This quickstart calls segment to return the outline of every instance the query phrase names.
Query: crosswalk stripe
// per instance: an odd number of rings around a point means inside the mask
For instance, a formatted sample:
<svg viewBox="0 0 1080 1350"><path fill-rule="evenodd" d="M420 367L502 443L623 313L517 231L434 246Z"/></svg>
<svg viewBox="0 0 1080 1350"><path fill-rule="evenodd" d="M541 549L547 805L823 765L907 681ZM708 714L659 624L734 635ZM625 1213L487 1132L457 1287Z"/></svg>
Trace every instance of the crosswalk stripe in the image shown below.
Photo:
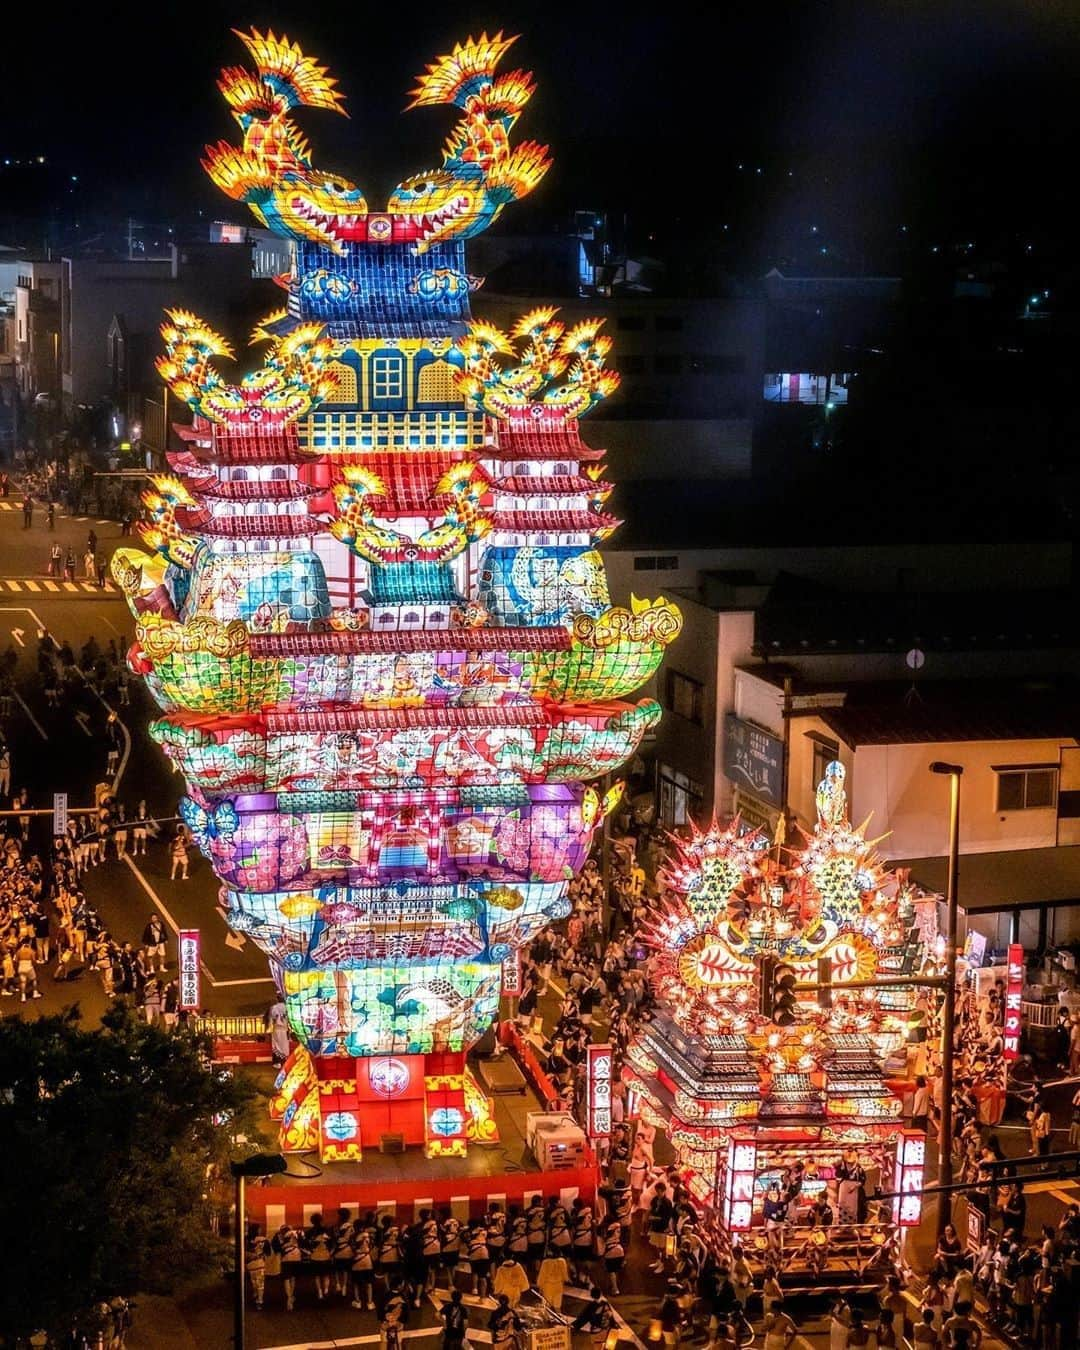
<svg viewBox="0 0 1080 1350"><path fill-rule="evenodd" d="M37 582L28 579L25 583L27 589L36 592L40 591L41 588Z"/></svg>
<svg viewBox="0 0 1080 1350"><path fill-rule="evenodd" d="M19 582L12 580L8 580L7 585L10 590L17 592L21 591L21 586Z"/></svg>
<svg viewBox="0 0 1080 1350"><path fill-rule="evenodd" d="M0 501L0 510L9 511L14 510L13 506L10 502L6 501Z"/></svg>
<svg viewBox="0 0 1080 1350"><path fill-rule="evenodd" d="M85 592L93 593L98 589L96 584L86 581L80 582L81 589Z"/></svg>
<svg viewBox="0 0 1080 1350"><path fill-rule="evenodd" d="M55 592L59 590L59 585L55 582L46 580L44 583L45 588L51 592ZM34 589L39 589L36 584L27 582L28 587L32 587Z"/></svg>
<svg viewBox="0 0 1080 1350"><path fill-rule="evenodd" d="M78 590L78 587L76 583L70 581L66 581L62 583L64 590L69 592Z"/></svg>

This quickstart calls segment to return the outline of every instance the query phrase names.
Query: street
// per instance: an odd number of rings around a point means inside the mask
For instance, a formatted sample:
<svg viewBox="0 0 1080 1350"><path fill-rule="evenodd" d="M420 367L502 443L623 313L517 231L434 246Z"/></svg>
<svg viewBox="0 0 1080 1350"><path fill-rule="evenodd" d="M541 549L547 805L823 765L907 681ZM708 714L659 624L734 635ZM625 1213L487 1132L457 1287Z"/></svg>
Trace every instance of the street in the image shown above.
<svg viewBox="0 0 1080 1350"><path fill-rule="evenodd" d="M78 652L91 637L104 651L112 641L122 655L131 643L134 627L125 602L111 581L104 592L80 576L76 582L55 581L43 575L53 536L45 527L44 512L36 509L33 527L24 531L17 500L0 501L0 649L8 648L16 657L14 698L3 732L11 751L11 793L26 787L32 808L51 808L55 791L67 792L71 809L92 805L94 786L106 779L107 751L104 728L116 694L97 697L86 687L51 708L37 677L37 652L41 631ZM263 1012L273 987L262 955L245 939L230 935L218 911L217 882L204 858L192 848L189 880L170 882L166 840L171 837L181 785L145 729L158 711L138 680L131 678L129 708L115 708L127 733L119 761L116 794L131 817L140 800L145 800L150 814L163 822L158 840L150 839L147 855L118 861L111 849L109 861L85 873L85 892L117 939L138 944L150 913L156 908L172 934L185 927L200 928L203 942L205 1007L216 1012ZM50 973L40 981L44 997L33 1008L43 1014L77 1000L88 1017L99 1016L105 1001L96 977L86 974L74 983L56 984ZM119 522L57 516L55 536L64 548L84 549L88 528L96 530L99 549L109 554L121 541ZM32 839L44 848L51 830L51 817L41 816L32 818Z"/></svg>

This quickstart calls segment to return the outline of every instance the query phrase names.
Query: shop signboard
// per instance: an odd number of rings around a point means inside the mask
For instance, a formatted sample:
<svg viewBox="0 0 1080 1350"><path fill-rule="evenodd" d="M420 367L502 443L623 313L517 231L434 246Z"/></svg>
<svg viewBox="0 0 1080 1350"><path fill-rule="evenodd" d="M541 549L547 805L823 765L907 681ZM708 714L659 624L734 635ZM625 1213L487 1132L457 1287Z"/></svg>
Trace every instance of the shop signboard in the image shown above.
<svg viewBox="0 0 1080 1350"><path fill-rule="evenodd" d="M591 1139L608 1138L611 1133L612 1048L610 1044L593 1044L588 1047L587 1070L587 1088L588 1134Z"/></svg>
<svg viewBox="0 0 1080 1350"><path fill-rule="evenodd" d="M780 738L733 714L725 716L724 773L735 786L748 790L761 800L775 807L782 807L784 747Z"/></svg>
<svg viewBox="0 0 1080 1350"><path fill-rule="evenodd" d="M1005 1001L1004 1034L1004 1060L1013 1061L1019 1057L1022 1026L1022 997L1024 977L1024 952L1021 944L1010 944L1007 957L1007 971Z"/></svg>

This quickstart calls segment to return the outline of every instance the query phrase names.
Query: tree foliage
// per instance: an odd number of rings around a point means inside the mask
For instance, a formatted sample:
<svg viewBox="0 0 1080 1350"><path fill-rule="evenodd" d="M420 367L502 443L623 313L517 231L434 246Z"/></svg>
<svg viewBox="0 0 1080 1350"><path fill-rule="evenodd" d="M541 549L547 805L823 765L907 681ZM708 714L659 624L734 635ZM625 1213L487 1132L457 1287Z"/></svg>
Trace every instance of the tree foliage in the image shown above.
<svg viewBox="0 0 1080 1350"><path fill-rule="evenodd" d="M167 1030L147 1024L118 1004L104 1015L101 1031L82 1028L77 1010L35 1020L0 1018L0 1190L5 1218L5 1279L0 1282L0 1334L16 1338L41 1329L61 1335L99 1299L142 1291L165 1293L213 1266L222 1253L210 1227L210 1181L231 1151L233 1133L254 1133L251 1089L243 1080L210 1067L205 1040L187 1029Z"/></svg>

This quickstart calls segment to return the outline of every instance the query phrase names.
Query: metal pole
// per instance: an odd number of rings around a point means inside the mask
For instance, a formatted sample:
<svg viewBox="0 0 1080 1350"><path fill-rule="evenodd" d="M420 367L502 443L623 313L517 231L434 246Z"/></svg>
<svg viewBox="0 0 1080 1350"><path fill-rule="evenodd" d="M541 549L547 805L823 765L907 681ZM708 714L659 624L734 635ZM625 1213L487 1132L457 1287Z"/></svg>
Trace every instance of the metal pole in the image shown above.
<svg viewBox="0 0 1080 1350"><path fill-rule="evenodd" d="M245 1280L246 1276L245 1209L246 1180L242 1171L236 1171L234 1236L235 1254L234 1325L234 1350L244 1350L245 1342Z"/></svg>
<svg viewBox="0 0 1080 1350"><path fill-rule="evenodd" d="M946 981L944 995L942 1038L942 1101L940 1135L939 1182L944 1187L953 1183L953 1109L955 1014L956 1009L955 978L957 934L960 779L962 769L954 765L950 777L949 855L946 893L947 913L945 964ZM951 1206L944 1201L939 1204L938 1233L939 1239L951 1217Z"/></svg>

